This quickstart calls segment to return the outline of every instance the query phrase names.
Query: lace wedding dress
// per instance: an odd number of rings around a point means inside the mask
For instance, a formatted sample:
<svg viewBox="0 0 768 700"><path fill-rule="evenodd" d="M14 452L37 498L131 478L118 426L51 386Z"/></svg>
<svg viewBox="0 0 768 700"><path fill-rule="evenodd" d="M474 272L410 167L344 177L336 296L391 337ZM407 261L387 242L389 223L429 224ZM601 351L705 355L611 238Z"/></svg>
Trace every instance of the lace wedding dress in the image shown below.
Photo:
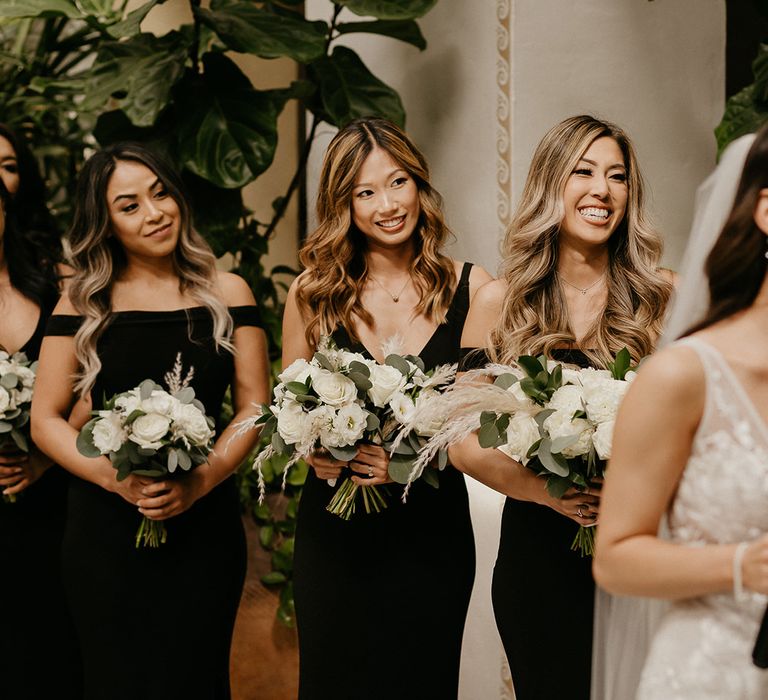
<svg viewBox="0 0 768 700"><path fill-rule="evenodd" d="M694 350L702 363L706 377L706 400L704 412L692 446L692 450L669 515L669 530L672 541L690 546L731 543L754 539L768 531L768 428L733 371L716 349L698 338L687 338L677 342ZM638 692L637 700L763 700L768 698L768 673L752 666L751 651L766 604L766 596L745 591L744 600L736 600L731 592L673 602L661 622L653 640Z"/></svg>

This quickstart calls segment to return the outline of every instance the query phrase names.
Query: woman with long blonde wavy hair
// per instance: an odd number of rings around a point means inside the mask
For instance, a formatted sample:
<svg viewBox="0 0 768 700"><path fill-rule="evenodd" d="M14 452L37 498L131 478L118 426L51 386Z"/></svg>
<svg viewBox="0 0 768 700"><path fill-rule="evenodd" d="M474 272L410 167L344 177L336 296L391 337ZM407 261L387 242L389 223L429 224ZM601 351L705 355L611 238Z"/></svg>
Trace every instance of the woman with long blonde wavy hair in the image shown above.
<svg viewBox="0 0 768 700"><path fill-rule="evenodd" d="M614 125L590 116L575 116L556 125L543 137L534 154L522 196L503 243L502 277L478 291L461 340L464 348L484 348L490 360L508 363L523 354L545 354L558 361L602 367L626 346L635 362L653 350L671 288L669 275L658 269L662 242L645 215L643 184L633 146L626 133ZM495 615L510 666L517 699L564 698L589 699L594 590L590 560L569 549L579 525L597 523L599 508L599 483L582 492L572 489L559 499L549 496L542 480L530 470L496 450L482 450L475 435L449 451L455 466L507 495L492 590Z"/></svg>
<svg viewBox="0 0 768 700"><path fill-rule="evenodd" d="M229 699L229 648L245 572L245 542L233 472L252 448L257 435L238 433L235 424L251 416L268 397L266 343L251 290L241 277L217 271L211 249L192 227L191 215L178 174L142 145L126 143L97 152L85 164L79 178L70 238L74 276L67 295L63 296L49 322L42 348L32 412L32 435L43 451L73 474L62 554L65 589L82 650L85 699L153 699L175 697ZM75 399L88 397L97 411L108 398L136 387L147 378L174 391L190 386L216 424L216 440L205 464L161 478L132 474L119 482L108 457L89 458L78 452L76 431L64 418ZM142 516L166 523L168 541L157 550L137 548L134 534ZM234 416L228 425L219 420L224 394L230 387ZM136 656L145 640L151 640L151 653ZM130 660L131 673L125 673L126 660Z"/></svg>
<svg viewBox="0 0 768 700"><path fill-rule="evenodd" d="M416 482L405 505L401 501L402 487L395 488L387 474L388 455L380 446L363 444L349 463L315 453L299 507L294 560L294 585L300 656L300 699L327 698L456 698L461 640L474 574L474 543L463 476L449 466L439 474L439 489ZM427 368L457 361L462 328L472 294L490 277L480 268L451 259L441 250L449 235L424 157L400 129L384 119L368 118L354 121L339 131L328 147L322 167L317 202L318 225L299 253L304 269L289 291L283 326L283 367L300 358L310 359L322 336L331 336L339 347L346 347L383 361L385 341L399 336L400 352L420 356ZM325 510L335 490L326 480L337 480L344 470L351 472L356 483L389 490L389 507L376 514L357 513L347 522Z"/></svg>

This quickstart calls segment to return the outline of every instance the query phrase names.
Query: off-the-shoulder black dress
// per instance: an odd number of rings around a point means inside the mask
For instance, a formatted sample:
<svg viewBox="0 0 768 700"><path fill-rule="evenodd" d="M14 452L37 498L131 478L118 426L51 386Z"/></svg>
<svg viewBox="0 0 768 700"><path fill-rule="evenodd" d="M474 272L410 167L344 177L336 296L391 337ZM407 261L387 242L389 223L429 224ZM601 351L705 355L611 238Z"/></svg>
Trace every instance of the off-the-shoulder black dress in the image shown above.
<svg viewBox="0 0 768 700"><path fill-rule="evenodd" d="M413 485L405 505L400 501L402 486L388 485L390 507L378 514L357 513L347 522L325 510L335 490L310 471L299 505L294 564L294 584L300 655L300 699L305 700L447 700L457 696L461 642L474 577L475 551L464 475L449 466L439 474L439 490L419 482ZM440 325L419 355L427 368L457 361L462 330L469 304L469 263L465 265L444 325ZM351 344L347 332L341 328L333 335L338 346L367 353L361 344Z"/></svg>
<svg viewBox="0 0 768 700"><path fill-rule="evenodd" d="M64 526L68 473L54 464L11 505L0 501L0 595L2 605L0 632L0 696L6 700L35 700L54 697L63 700L78 700L82 697L80 685L80 664L74 632L67 608L61 579L60 552ZM31 362L37 360L50 310L42 307L37 325L31 337L20 349Z"/></svg>
<svg viewBox="0 0 768 700"><path fill-rule="evenodd" d="M219 700L229 698L229 652L233 627L244 580L246 559L245 541L234 480L231 476L195 503L189 510L166 521L168 542L156 549L134 548L134 536L141 517L136 508L118 496L82 479L72 478L63 548L64 583L83 653L85 700ZM202 307L172 311L118 311L96 347L103 366L91 393L94 410L102 407L105 399L134 387L147 377L164 386L164 375L172 369L178 352L186 370L195 367L191 385L210 416L217 418L234 369L232 354L214 349L210 313ZM46 335L73 335L81 322L78 316L51 316ZM230 308L235 325L260 325L255 306Z"/></svg>

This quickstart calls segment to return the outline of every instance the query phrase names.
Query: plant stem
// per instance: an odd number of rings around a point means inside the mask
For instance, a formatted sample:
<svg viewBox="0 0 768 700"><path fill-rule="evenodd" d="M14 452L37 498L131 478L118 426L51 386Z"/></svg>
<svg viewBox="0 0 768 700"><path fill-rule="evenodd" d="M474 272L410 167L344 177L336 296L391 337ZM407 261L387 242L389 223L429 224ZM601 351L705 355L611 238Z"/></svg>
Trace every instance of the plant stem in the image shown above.
<svg viewBox="0 0 768 700"><path fill-rule="evenodd" d="M190 58L192 62L192 69L198 76L200 73L199 47L200 41L200 21L195 10L200 8L201 0L191 0L193 19L193 35L192 44L190 48Z"/></svg>

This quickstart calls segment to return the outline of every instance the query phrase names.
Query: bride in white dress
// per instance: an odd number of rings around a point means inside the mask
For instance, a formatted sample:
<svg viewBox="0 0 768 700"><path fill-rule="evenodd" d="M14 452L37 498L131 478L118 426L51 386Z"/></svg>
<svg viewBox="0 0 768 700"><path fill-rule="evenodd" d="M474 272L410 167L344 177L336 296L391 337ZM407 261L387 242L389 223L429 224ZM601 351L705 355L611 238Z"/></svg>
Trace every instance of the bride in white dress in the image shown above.
<svg viewBox="0 0 768 700"><path fill-rule="evenodd" d="M599 585L616 594L662 598L672 601L655 634L641 678L637 700L763 700L768 697L768 673L752 665L751 652L768 597L768 347L768 133L764 128L754 139L746 137L729 150L698 202L699 213L689 252L701 262L709 249L705 265L710 296L703 319L696 315L700 298L708 290L688 264L667 336L687 330L685 337L658 353L644 365L624 401L615 427L613 453L604 488L594 572ZM667 540L656 535L665 515L669 532ZM748 147L742 176L738 176Z"/></svg>

